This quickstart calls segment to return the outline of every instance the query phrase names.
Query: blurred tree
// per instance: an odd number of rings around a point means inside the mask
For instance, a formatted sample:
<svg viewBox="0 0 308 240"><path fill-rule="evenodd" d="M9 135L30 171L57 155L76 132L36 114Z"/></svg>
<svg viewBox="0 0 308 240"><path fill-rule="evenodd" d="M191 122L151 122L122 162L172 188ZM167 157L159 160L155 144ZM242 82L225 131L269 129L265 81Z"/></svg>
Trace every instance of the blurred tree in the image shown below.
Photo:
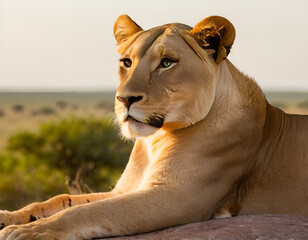
<svg viewBox="0 0 308 240"><path fill-rule="evenodd" d="M5 112L4 111L0 109L0 117L1 117L5 116Z"/></svg>
<svg viewBox="0 0 308 240"><path fill-rule="evenodd" d="M25 108L23 105L19 104L16 104L12 106L12 110L15 112L19 112L17 113L22 112L23 112Z"/></svg>
<svg viewBox="0 0 308 240"><path fill-rule="evenodd" d="M299 103L298 102L298 107L303 108L308 108L308 99L307 99L303 101Z"/></svg>
<svg viewBox="0 0 308 240"><path fill-rule="evenodd" d="M53 108L49 107L42 107L38 112L39 114L46 115L52 115L56 114L56 112Z"/></svg>
<svg viewBox="0 0 308 240"><path fill-rule="evenodd" d="M56 110L50 107L43 107L37 110L32 111L31 114L32 116L45 115L53 115L57 114Z"/></svg>
<svg viewBox="0 0 308 240"><path fill-rule="evenodd" d="M56 102L56 106L62 110L66 108L68 105L68 103L64 101L60 100Z"/></svg>

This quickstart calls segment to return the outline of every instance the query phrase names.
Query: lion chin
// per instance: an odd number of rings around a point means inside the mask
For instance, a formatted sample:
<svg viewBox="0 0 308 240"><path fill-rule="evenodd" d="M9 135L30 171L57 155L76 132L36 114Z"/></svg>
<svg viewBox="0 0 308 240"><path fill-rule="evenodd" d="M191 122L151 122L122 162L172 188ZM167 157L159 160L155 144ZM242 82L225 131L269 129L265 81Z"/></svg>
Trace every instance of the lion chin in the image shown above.
<svg viewBox="0 0 308 240"><path fill-rule="evenodd" d="M156 132L163 126L164 122L164 117L163 117L159 115L154 115L145 119L146 120L138 120L138 118L128 115L125 119L125 120L121 125L121 131L123 136L130 139L132 138L143 137L147 137L154 134Z"/></svg>
<svg viewBox="0 0 308 240"><path fill-rule="evenodd" d="M130 139L140 137L146 137L152 135L160 129L144 123L132 120L128 120L122 124L121 127L121 131L123 136Z"/></svg>

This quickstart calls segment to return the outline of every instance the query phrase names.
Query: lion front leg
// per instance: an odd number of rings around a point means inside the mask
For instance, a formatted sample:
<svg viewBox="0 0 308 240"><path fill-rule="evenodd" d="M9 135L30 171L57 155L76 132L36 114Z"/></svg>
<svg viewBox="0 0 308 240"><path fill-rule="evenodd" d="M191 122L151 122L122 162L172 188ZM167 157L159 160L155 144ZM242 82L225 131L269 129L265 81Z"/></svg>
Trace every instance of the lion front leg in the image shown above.
<svg viewBox="0 0 308 240"><path fill-rule="evenodd" d="M42 218L46 218L51 216L58 212L71 207L101 200L116 195L114 192L110 192L106 193L98 193L79 195L69 195L65 194L54 197L44 202L38 203L33 203L19 210L11 212L7 211L0 211L0 230L7 226L12 225L24 224L32 222Z"/></svg>
<svg viewBox="0 0 308 240"><path fill-rule="evenodd" d="M128 235L151 231L173 226L202 220L210 217L211 213L205 214L203 207L201 208L197 207L194 201L198 195L190 193L182 193L178 191L172 191L168 189L156 187L155 188L132 193L128 193L111 198L84 205L73 207L60 212L48 218L39 220L25 225L9 227L0 232L0 240L9 239L11 240L16 239L20 240L25 239L88 239L124 235Z"/></svg>

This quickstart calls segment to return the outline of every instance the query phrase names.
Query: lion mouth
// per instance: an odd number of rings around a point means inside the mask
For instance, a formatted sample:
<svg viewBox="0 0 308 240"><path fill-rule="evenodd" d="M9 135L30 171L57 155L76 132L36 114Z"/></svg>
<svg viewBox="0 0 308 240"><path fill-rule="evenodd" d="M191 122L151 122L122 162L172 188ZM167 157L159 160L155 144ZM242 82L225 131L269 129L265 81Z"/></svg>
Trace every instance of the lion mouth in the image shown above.
<svg viewBox="0 0 308 240"><path fill-rule="evenodd" d="M143 122L136 119L130 115L129 114L126 120L127 121L132 121L143 124L146 124L156 128L161 128L163 125L164 121L164 117L159 115L152 116L148 118Z"/></svg>

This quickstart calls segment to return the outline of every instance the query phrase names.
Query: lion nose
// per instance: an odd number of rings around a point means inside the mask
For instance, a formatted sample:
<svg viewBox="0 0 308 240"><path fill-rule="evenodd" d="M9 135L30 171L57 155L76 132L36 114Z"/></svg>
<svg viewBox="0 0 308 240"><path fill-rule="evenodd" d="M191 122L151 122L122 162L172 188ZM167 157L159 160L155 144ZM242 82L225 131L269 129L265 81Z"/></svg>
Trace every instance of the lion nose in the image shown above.
<svg viewBox="0 0 308 240"><path fill-rule="evenodd" d="M128 110L132 104L139 101L143 99L143 97L141 96L136 96L138 97L133 96L125 97L117 96L117 99L125 105Z"/></svg>

